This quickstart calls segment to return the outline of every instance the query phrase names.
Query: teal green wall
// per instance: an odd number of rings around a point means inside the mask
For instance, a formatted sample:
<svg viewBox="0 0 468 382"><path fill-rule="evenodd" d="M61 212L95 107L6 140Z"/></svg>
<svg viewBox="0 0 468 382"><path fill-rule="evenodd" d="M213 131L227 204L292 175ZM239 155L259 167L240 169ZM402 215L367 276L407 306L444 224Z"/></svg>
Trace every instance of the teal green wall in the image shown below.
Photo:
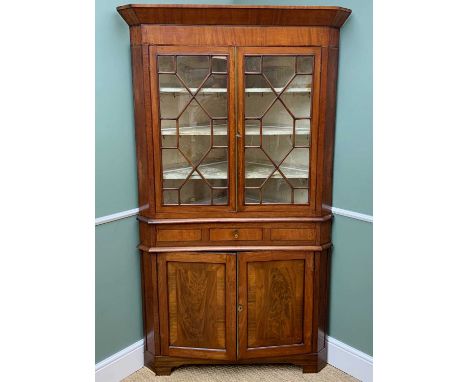
<svg viewBox="0 0 468 382"><path fill-rule="evenodd" d="M138 243L138 226L134 217L96 226L95 295L95 326L96 358L97 362L137 341L143 337L142 310L140 272L140 257L136 247Z"/></svg>
<svg viewBox="0 0 468 382"><path fill-rule="evenodd" d="M331 272L329 335L345 343L370 355L373 353L372 334L372 237L372 224L370 223L349 218L335 215L332 233L333 244Z"/></svg>
<svg viewBox="0 0 468 382"><path fill-rule="evenodd" d="M113 0L96 0L96 90L96 195L96 218L137 207L137 188L130 58L128 27L115 10L116 6L126 3ZM372 4L370 0L282 2L270 1L185 1L187 3L339 5L353 9L353 13L343 28L341 36L335 155L334 192L334 206L372 215ZM96 226L96 329L95 360L100 361L142 338L142 325L138 245L138 229L135 217ZM330 308L330 336L372 355L372 224L337 216L334 222L333 233L334 247L333 251ZM170 1L137 1L137 3L174 3Z"/></svg>

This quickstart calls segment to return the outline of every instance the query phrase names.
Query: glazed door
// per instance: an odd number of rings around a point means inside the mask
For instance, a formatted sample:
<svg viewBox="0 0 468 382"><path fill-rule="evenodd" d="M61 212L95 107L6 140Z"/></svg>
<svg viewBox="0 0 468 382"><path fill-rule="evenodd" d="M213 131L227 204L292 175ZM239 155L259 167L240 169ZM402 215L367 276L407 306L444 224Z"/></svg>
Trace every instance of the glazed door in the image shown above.
<svg viewBox="0 0 468 382"><path fill-rule="evenodd" d="M286 213L309 212L315 208L315 190L316 178L319 94L320 88L320 48L266 48L238 48L237 60L238 94L238 180L238 209L248 211L285 211Z"/></svg>
<svg viewBox="0 0 468 382"><path fill-rule="evenodd" d="M154 46L150 48L150 66L153 125L153 139L155 156L156 196L156 205L159 212L198 212L203 211L220 212L235 209L235 145L234 110L235 104L233 48L170 47Z"/></svg>
<svg viewBox="0 0 468 382"><path fill-rule="evenodd" d="M239 253L238 258L238 346L239 359L289 355L310 353L312 342L311 338L312 322L312 297L313 253L291 251L289 252L261 252Z"/></svg>
<svg viewBox="0 0 468 382"><path fill-rule="evenodd" d="M158 268L159 310L161 317L160 327L161 343L161 354L177 357L199 358L232 360L236 358L236 266L235 253L230 254L212 253L164 253L158 255Z"/></svg>

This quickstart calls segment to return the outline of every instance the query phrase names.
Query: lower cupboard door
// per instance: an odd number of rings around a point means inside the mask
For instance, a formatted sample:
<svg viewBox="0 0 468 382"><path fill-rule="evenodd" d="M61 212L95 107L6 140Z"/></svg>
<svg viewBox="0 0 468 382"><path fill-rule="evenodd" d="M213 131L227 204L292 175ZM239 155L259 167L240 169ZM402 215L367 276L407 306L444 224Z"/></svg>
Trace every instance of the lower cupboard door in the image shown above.
<svg viewBox="0 0 468 382"><path fill-rule="evenodd" d="M312 342L311 336L312 324L313 252L278 252L255 252L239 253L238 258L238 298L239 358L257 358L310 353Z"/></svg>
<svg viewBox="0 0 468 382"><path fill-rule="evenodd" d="M168 253L158 254L158 279L160 322L161 350L163 355L178 357L232 360L236 358L236 253L229 254L219 253L185 253Z"/></svg>

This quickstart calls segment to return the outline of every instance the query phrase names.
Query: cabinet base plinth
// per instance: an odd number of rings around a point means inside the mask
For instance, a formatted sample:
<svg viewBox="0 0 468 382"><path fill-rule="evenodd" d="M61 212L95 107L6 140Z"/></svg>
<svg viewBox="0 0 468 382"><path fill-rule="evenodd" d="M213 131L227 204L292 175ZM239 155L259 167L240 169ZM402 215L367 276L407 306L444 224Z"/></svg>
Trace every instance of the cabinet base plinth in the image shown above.
<svg viewBox="0 0 468 382"><path fill-rule="evenodd" d="M154 368L154 371L157 376L167 376L171 375L172 369L171 367L158 367Z"/></svg>
<svg viewBox="0 0 468 382"><path fill-rule="evenodd" d="M145 357L145 365L153 371L156 375L165 376L170 375L173 369L185 365L237 365L266 364L293 364L302 367L304 373L318 373L326 366L327 350L325 347L318 353L312 353L300 355L277 357L259 358L235 360L217 360L190 358L173 357L165 356L153 356L153 354L146 352Z"/></svg>

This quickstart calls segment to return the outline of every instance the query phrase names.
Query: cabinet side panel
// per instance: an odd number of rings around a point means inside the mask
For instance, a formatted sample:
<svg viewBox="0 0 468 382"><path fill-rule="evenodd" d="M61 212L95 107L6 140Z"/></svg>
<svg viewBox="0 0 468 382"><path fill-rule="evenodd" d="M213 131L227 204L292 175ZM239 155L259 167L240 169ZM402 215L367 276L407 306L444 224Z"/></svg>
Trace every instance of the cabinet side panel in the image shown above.
<svg viewBox="0 0 468 382"><path fill-rule="evenodd" d="M132 46L131 50L132 54L132 68L133 84L134 106L134 112L135 134L137 161L139 206L143 211L149 203L148 180L148 168L147 145L145 123L144 89L143 82L143 71L142 48L141 46Z"/></svg>
<svg viewBox="0 0 468 382"><path fill-rule="evenodd" d="M313 330L314 336L312 342L312 348L314 352L320 352L325 347L326 335L328 327L328 317L329 311L328 306L329 284L330 258L330 249L319 252L315 252L315 266L314 273L315 277L314 288L314 300Z"/></svg>
<svg viewBox="0 0 468 382"><path fill-rule="evenodd" d="M319 167L317 182L317 211L322 214L331 213L332 199L333 163L335 126L336 108L336 95L337 75L338 65L337 67L338 52L338 48L322 48L322 69L321 80L320 103L319 143L318 167Z"/></svg>
<svg viewBox="0 0 468 382"><path fill-rule="evenodd" d="M327 85L327 106L325 118L326 118L325 131L325 141L324 164L323 172L324 174L323 190L322 195L322 212L330 212L332 204L333 163L334 155L335 128L336 110L336 95L338 66L338 48L328 48Z"/></svg>
<svg viewBox="0 0 468 382"><path fill-rule="evenodd" d="M146 342L145 345L145 349L155 355L155 346L154 335L155 331L154 324L154 308L152 303L153 295L152 281L151 262L151 254L144 252L141 253L142 265L142 285L143 291L144 313L144 326Z"/></svg>
<svg viewBox="0 0 468 382"><path fill-rule="evenodd" d="M154 343L155 355L160 355L161 353L160 325L159 295L158 288L158 280L159 276L157 262L157 256L151 254L151 282L152 298L148 302L152 307L152 316L154 331Z"/></svg>

